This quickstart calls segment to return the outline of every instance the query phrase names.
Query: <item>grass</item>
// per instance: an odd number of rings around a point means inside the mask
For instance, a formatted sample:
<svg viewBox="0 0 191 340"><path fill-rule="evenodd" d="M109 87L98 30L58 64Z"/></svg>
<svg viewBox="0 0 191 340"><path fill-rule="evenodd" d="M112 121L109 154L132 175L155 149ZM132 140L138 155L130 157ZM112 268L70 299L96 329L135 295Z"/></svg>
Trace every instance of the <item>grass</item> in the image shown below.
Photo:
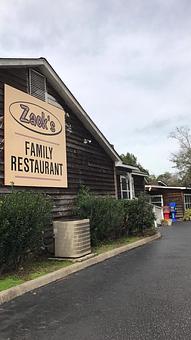
<svg viewBox="0 0 191 340"><path fill-rule="evenodd" d="M11 288L24 282L24 280L18 277L14 276L10 276L0 279L0 291L1 291Z"/></svg>
<svg viewBox="0 0 191 340"><path fill-rule="evenodd" d="M128 237L124 237L117 240L108 241L101 244L96 247L93 247L92 251L99 255L105 252L112 250L116 248L118 248L124 245L130 244L137 241L141 239L143 237L137 236L130 236Z"/></svg>
<svg viewBox="0 0 191 340"><path fill-rule="evenodd" d="M39 277L67 266L71 265L73 263L70 261L59 261L53 260L44 259L36 261L35 261L31 263L28 263L24 266L15 272L10 274L4 275L0 279L0 291L2 291L18 285L25 282Z"/></svg>
<svg viewBox="0 0 191 340"><path fill-rule="evenodd" d="M15 272L3 275L0 279L0 292L18 285L30 280L34 279L49 273L68 266L74 264L70 261L64 260L62 261L50 260L46 259L37 260L32 262L27 263L21 268ZM144 237L142 236L130 236L128 237L124 237L117 240L105 242L96 247L93 247L92 252L98 254L98 255L121 246L133 243Z"/></svg>

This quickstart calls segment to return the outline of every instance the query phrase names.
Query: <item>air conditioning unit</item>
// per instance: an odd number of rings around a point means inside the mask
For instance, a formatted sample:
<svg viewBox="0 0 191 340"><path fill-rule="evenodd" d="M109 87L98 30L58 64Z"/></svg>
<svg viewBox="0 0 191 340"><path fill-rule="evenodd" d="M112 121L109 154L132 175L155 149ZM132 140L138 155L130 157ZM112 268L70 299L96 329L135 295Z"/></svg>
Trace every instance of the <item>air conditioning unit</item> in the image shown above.
<svg viewBox="0 0 191 340"><path fill-rule="evenodd" d="M55 257L76 258L86 255L91 253L90 232L90 226L89 219L83 219L85 220L65 221L55 221L53 222L55 242Z"/></svg>

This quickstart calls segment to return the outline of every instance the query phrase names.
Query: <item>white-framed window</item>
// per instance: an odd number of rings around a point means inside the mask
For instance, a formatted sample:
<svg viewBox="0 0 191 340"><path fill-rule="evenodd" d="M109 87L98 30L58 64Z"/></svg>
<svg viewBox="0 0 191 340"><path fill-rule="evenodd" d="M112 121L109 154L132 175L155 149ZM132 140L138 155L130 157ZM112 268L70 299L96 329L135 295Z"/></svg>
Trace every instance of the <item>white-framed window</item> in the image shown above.
<svg viewBox="0 0 191 340"><path fill-rule="evenodd" d="M184 194L184 204L185 210L191 208L191 194Z"/></svg>
<svg viewBox="0 0 191 340"><path fill-rule="evenodd" d="M151 195L150 198L150 203L157 206L162 207L163 205L163 196L161 195Z"/></svg>
<svg viewBox="0 0 191 340"><path fill-rule="evenodd" d="M120 180L121 194L121 198L124 199L130 199L130 185L128 176L120 176Z"/></svg>
<svg viewBox="0 0 191 340"><path fill-rule="evenodd" d="M123 199L131 199L135 198L134 177L129 173L127 173L125 177L125 175L121 175L120 178L121 197Z"/></svg>
<svg viewBox="0 0 191 340"><path fill-rule="evenodd" d="M33 69L29 69L29 94L41 100L46 101L47 101L47 94L46 81L46 77L37 71Z"/></svg>
<svg viewBox="0 0 191 340"><path fill-rule="evenodd" d="M125 177L125 175L121 175L120 178L121 197L123 199L131 199L135 198L134 182L133 177L134 176L130 176L132 175L128 173Z"/></svg>

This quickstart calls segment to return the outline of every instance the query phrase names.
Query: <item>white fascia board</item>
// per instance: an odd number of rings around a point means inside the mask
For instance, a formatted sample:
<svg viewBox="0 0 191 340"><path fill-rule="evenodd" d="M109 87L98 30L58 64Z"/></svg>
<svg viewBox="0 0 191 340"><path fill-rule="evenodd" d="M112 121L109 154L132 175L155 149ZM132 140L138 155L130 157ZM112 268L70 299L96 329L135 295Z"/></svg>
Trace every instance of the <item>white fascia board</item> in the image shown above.
<svg viewBox="0 0 191 340"><path fill-rule="evenodd" d="M149 176L145 173L141 172L139 168L137 167L136 167L129 165L124 164L121 162L116 162L116 165L114 166L119 167L126 169L135 170L131 172L131 175L138 176L147 177Z"/></svg>
<svg viewBox="0 0 191 340"><path fill-rule="evenodd" d="M44 62L42 58L37 59L29 58L0 58L0 67L16 67L27 66L25 67L34 66L39 66L44 64Z"/></svg>
<svg viewBox="0 0 191 340"><path fill-rule="evenodd" d="M186 190L191 190L191 188L189 187L181 187L171 186L167 186L151 185L145 185L145 188L152 189L152 188L155 189L155 188L158 189L171 189Z"/></svg>
<svg viewBox="0 0 191 340"><path fill-rule="evenodd" d="M116 162L115 166L118 167L120 167L130 169L139 171L139 168L129 165L123 164L122 161L118 161L120 162Z"/></svg>
<svg viewBox="0 0 191 340"><path fill-rule="evenodd" d="M138 176L147 177L149 176L145 173L139 172L132 172L131 174L135 176Z"/></svg>

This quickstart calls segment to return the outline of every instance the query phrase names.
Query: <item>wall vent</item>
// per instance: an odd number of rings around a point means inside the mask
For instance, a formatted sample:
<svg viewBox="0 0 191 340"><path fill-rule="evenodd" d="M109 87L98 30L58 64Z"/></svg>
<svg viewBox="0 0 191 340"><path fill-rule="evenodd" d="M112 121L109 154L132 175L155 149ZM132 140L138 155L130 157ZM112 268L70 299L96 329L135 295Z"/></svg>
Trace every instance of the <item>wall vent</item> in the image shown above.
<svg viewBox="0 0 191 340"><path fill-rule="evenodd" d="M91 253L90 234L90 226L89 219L83 219L85 220L65 221L54 221L53 224L54 228L55 244L55 257L77 258Z"/></svg>
<svg viewBox="0 0 191 340"><path fill-rule="evenodd" d="M30 69L29 72L29 94L41 100L46 101L46 80L45 76L36 71L32 69Z"/></svg>

